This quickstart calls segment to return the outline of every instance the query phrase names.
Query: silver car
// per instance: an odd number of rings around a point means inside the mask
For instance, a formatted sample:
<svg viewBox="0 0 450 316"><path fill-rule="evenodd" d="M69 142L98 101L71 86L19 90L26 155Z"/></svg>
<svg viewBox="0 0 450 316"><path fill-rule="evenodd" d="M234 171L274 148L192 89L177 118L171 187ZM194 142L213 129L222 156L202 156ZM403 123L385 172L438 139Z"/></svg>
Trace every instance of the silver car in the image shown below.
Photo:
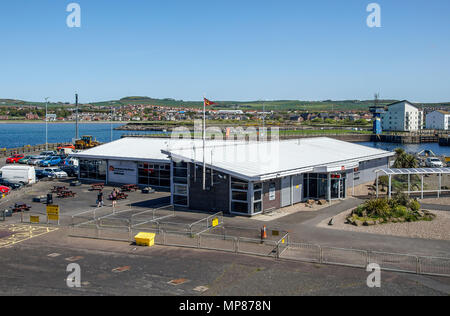
<svg viewBox="0 0 450 316"><path fill-rule="evenodd" d="M67 178L68 176L68 174L60 169L58 168L45 168L44 170L44 174L45 174L51 178Z"/></svg>
<svg viewBox="0 0 450 316"><path fill-rule="evenodd" d="M35 165L35 166L39 164L40 162L41 161L47 157L44 156L33 156L28 160L28 164L31 165Z"/></svg>
<svg viewBox="0 0 450 316"><path fill-rule="evenodd" d="M425 162L426 166L430 168L440 168L444 167L443 163L439 158L431 157L429 158L427 158Z"/></svg>

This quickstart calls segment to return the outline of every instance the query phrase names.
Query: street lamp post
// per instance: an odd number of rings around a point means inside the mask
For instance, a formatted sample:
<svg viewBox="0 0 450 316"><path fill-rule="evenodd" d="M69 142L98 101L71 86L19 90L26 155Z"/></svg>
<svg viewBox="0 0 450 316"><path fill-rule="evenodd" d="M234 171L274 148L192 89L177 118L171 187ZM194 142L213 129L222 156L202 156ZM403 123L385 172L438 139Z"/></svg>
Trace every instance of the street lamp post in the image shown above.
<svg viewBox="0 0 450 316"><path fill-rule="evenodd" d="M111 106L110 122L110 131L111 143L113 140L113 106Z"/></svg>
<svg viewBox="0 0 450 316"><path fill-rule="evenodd" d="M48 101L49 97L45 98L46 104L45 116L46 128L46 151L48 151Z"/></svg>

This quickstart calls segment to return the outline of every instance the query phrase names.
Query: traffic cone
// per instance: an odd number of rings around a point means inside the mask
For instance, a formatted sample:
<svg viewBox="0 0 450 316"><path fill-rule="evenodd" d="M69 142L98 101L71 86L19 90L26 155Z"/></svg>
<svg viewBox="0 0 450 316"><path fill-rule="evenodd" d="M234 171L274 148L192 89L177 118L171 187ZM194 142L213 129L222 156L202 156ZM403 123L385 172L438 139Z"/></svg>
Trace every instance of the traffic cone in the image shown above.
<svg viewBox="0 0 450 316"><path fill-rule="evenodd" d="M267 228L265 224L261 230L261 239L263 240L267 239Z"/></svg>

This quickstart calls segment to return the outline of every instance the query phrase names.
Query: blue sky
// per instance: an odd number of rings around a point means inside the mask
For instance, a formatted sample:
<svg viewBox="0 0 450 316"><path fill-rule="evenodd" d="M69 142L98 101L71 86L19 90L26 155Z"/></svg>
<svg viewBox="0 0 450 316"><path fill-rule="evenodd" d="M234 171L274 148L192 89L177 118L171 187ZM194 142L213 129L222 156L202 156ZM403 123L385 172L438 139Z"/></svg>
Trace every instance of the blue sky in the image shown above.
<svg viewBox="0 0 450 316"><path fill-rule="evenodd" d="M431 102L450 101L450 0L391 0L375 1L381 6L382 28L368 28L366 6L374 0L320 0L314 1L292 0L208 0L71 0L17 0L0 2L0 98L12 98L38 101L48 96L55 101L72 101L75 91L79 93L82 102L115 99L131 95L142 95L161 98L166 97L188 100L200 100L203 94L214 100L297 99L306 100L345 99L371 99L375 92L380 92L382 98L408 99L414 102ZM73 1L81 5L82 28L68 28L66 6Z"/></svg>

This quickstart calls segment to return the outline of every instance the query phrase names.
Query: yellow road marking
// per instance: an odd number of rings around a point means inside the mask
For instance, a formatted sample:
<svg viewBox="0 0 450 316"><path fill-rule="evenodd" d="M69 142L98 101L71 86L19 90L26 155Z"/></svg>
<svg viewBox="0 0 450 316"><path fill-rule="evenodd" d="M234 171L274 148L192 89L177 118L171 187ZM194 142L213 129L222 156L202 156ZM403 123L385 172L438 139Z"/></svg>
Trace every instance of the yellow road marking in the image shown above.
<svg viewBox="0 0 450 316"><path fill-rule="evenodd" d="M3 248L11 246L31 239L37 237L47 234L54 231L58 230L58 228L54 228L39 226L23 225L19 225L14 224L10 225L0 225L0 230L9 231L13 235L0 239L0 248Z"/></svg>

